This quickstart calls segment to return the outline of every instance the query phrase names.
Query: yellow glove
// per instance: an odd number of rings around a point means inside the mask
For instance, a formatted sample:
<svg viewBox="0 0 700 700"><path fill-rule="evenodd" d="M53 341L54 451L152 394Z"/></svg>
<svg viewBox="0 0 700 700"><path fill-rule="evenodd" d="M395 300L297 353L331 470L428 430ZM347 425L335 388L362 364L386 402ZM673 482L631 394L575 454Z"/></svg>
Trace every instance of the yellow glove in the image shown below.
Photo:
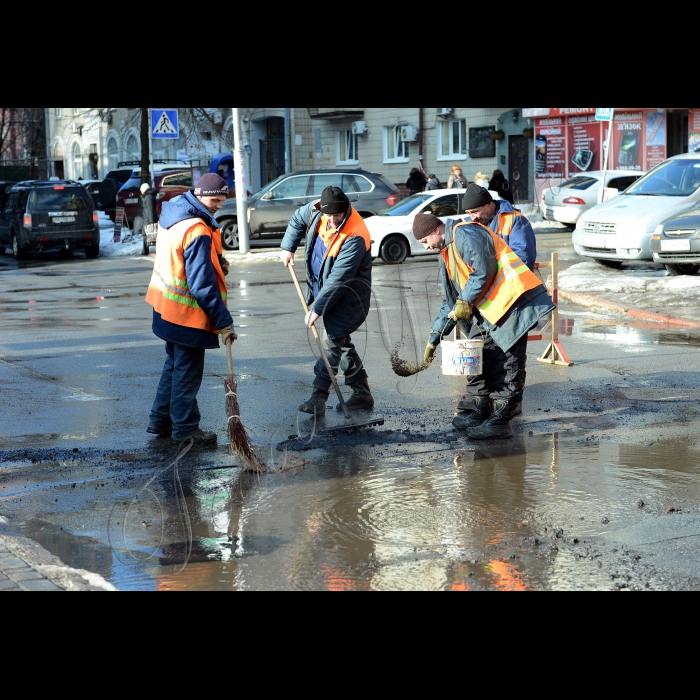
<svg viewBox="0 0 700 700"><path fill-rule="evenodd" d="M435 353L436 347L430 343L428 343L425 350L424 357L424 364L429 364L433 361Z"/></svg>
<svg viewBox="0 0 700 700"><path fill-rule="evenodd" d="M233 330L233 326L228 328L219 329L221 336L222 342L226 345L230 338L231 345L238 337L237 335Z"/></svg>
<svg viewBox="0 0 700 700"><path fill-rule="evenodd" d="M463 321L467 321L471 318L472 312L472 306L467 302L461 299L458 299L453 310L449 312L448 317L455 322Z"/></svg>

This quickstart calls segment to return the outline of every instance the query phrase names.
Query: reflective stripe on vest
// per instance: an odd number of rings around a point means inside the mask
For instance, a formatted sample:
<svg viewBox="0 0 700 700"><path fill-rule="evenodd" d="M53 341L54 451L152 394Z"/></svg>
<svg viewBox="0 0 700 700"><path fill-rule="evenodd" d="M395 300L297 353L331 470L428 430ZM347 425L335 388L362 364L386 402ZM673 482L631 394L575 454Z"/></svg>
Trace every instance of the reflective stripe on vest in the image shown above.
<svg viewBox="0 0 700 700"><path fill-rule="evenodd" d="M453 226L453 240L441 253L448 274L462 292L465 287L473 268L466 264L459 253L456 243L456 231L463 226L480 226L488 232L493 240L498 269L490 288L483 291L474 304L479 310L483 317L491 323L496 324L508 311L522 294L541 285L541 281L522 261L506 242L487 227L473 222L464 222Z"/></svg>
<svg viewBox="0 0 700 700"><path fill-rule="evenodd" d="M218 289L224 304L227 300L227 289L224 274L219 261L219 251L221 247L219 230L212 231L201 219L187 219L166 230L158 226L155 264L148 290L146 300L165 320L178 325L205 330L216 334L217 330L209 317L201 308L190 292L186 277L184 255L185 250L198 236L207 236L212 239L211 258L214 267Z"/></svg>
<svg viewBox="0 0 700 700"><path fill-rule="evenodd" d="M522 216L522 213L516 211L500 214L498 216L498 228L497 232L507 242L509 241L509 237L516 217Z"/></svg>

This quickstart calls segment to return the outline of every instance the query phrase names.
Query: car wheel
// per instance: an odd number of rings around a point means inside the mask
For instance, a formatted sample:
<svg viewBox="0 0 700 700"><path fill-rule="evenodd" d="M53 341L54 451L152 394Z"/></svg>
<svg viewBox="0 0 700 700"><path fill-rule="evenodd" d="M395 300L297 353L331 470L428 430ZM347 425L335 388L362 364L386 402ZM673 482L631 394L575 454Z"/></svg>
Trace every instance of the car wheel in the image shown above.
<svg viewBox="0 0 700 700"><path fill-rule="evenodd" d="M230 219L223 225L221 233L222 237L222 245L225 250L233 251L239 249L239 234L237 222L237 219Z"/></svg>
<svg viewBox="0 0 700 700"><path fill-rule="evenodd" d="M97 258L99 254L99 243L84 247L84 251L87 258Z"/></svg>
<svg viewBox="0 0 700 700"><path fill-rule="evenodd" d="M696 275L700 270L700 265L687 263L685 264L668 264L664 265L670 275L678 276L679 275Z"/></svg>
<svg viewBox="0 0 700 700"><path fill-rule="evenodd" d="M613 269L621 269L623 263L621 261L602 259L595 259L595 262L603 266Z"/></svg>
<svg viewBox="0 0 700 700"><path fill-rule="evenodd" d="M17 233L13 231L12 236L12 248L13 254L16 260L22 260L28 258L28 251L20 246L18 237Z"/></svg>
<svg viewBox="0 0 700 700"><path fill-rule="evenodd" d="M382 244L380 250L380 258L387 264L400 264L407 258L410 251L408 243L404 237L399 235L391 235Z"/></svg>

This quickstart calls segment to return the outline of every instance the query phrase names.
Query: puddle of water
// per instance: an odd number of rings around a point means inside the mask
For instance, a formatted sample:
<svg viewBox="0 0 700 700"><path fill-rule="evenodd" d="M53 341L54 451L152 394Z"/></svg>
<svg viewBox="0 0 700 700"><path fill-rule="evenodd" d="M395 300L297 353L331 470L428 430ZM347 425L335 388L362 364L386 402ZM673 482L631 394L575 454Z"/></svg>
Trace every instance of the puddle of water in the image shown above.
<svg viewBox="0 0 700 700"><path fill-rule="evenodd" d="M552 590L609 589L615 585L609 568L627 575L625 586L644 588L651 579L629 558L629 563L600 543L611 534L689 506L700 489L699 447L692 444L625 445L560 439L555 433L439 452L414 445L415 452L402 454L403 447L389 444L380 457L377 450L345 448L340 456L310 456L301 468L260 476L244 473L236 468L188 469L182 464L179 485L170 472L150 483L144 471L124 482L123 466L108 467L99 483L78 481L78 489L90 489L89 509L75 511L75 500L64 500L79 476L79 465L70 465L71 476L57 474L47 501L59 498L67 512L60 513L63 530L46 535L48 516L24 523L24 531L71 566L92 570L123 590ZM31 512L42 513L48 503L37 503Z"/></svg>

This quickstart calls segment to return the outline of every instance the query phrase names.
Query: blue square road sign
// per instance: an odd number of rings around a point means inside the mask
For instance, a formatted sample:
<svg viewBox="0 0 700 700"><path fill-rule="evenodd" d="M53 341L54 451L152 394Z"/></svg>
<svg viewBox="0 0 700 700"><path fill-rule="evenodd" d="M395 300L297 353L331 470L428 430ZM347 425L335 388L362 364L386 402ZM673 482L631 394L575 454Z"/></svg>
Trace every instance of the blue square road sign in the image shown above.
<svg viewBox="0 0 700 700"><path fill-rule="evenodd" d="M613 108L596 108L595 120L600 121L611 121L612 118Z"/></svg>
<svg viewBox="0 0 700 700"><path fill-rule="evenodd" d="M179 139L178 110L173 110L151 109L151 137L155 139L157 138L166 139Z"/></svg>

